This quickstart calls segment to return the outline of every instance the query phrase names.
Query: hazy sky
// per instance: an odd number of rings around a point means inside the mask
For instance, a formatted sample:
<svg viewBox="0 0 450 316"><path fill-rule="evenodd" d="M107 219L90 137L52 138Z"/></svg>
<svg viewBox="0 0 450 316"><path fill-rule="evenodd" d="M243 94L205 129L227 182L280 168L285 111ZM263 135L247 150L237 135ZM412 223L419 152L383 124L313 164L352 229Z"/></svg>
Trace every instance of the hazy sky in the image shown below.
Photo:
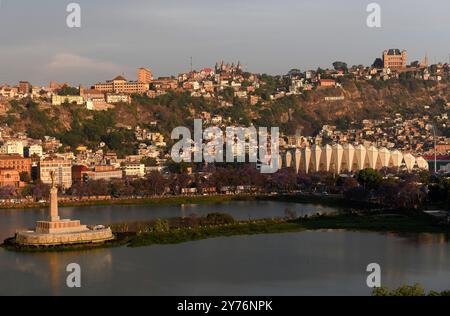
<svg viewBox="0 0 450 316"><path fill-rule="evenodd" d="M450 0L377 0L382 8L382 29L373 29L366 27L366 5L375 1L357 0L125 0L0 0L0 83L14 84L20 80L28 80L35 84L47 84L51 79L72 83L90 85L122 73L129 79L136 79L135 68L142 66L153 68L156 76L176 74L189 70L189 57L193 57L195 68L211 66L218 60L235 61L240 60L249 71L283 74L292 68L305 68L329 67L334 60L342 60L350 64L370 64L387 48L408 49L410 61L420 59L428 52L431 61L447 61L450 53ZM80 3L82 10L82 28L72 30L66 26L66 6L71 2Z"/></svg>

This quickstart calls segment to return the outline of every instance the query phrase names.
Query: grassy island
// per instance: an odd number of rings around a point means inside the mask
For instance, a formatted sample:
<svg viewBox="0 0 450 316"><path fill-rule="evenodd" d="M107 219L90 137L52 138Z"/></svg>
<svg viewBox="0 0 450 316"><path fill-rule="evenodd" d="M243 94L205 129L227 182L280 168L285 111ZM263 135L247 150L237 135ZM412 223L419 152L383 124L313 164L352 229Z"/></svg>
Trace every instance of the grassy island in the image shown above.
<svg viewBox="0 0 450 316"><path fill-rule="evenodd" d="M164 230L156 230L137 233L134 237L130 238L128 245L132 247L149 246L149 245L176 244L193 241L221 237L284 233L301 232L309 230L322 230L326 229L401 233L450 233L450 227L434 223L432 219L424 215L419 215L405 216L394 214L378 214L374 215L348 214L335 214L333 215L325 215L308 218L252 221L246 221L207 226L176 228Z"/></svg>
<svg viewBox="0 0 450 316"><path fill-rule="evenodd" d="M93 249L101 247L112 247L121 246L138 247L156 245L178 244L188 242L222 237L241 236L247 236L263 234L293 233L298 232L320 230L342 230L402 233L441 233L450 236L450 226L438 223L430 216L418 213L404 214L393 212L369 211L351 212L322 215L292 219L270 219L251 221L237 221L229 215L217 213L210 214L204 217L173 218L165 220L159 219L147 222L119 223L110 225L117 239L100 245L61 246L50 248L38 248L18 247L14 245L13 240L6 241L3 247L10 250L27 251L59 251Z"/></svg>

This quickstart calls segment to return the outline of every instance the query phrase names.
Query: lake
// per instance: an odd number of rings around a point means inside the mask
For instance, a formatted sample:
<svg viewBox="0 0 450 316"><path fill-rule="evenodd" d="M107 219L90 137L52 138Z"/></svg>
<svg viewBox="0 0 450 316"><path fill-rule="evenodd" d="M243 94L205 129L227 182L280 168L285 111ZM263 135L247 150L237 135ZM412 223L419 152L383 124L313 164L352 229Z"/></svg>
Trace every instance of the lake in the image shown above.
<svg viewBox="0 0 450 316"><path fill-rule="evenodd" d="M0 249L0 295L233 295L370 295L371 291L366 285L366 268L369 263L381 264L383 285L395 287L405 284L421 283L428 289L441 290L450 289L450 244L444 235L420 234L405 235L342 231L315 231L297 233L219 238L182 244L134 248L125 247L61 253L15 253ZM287 207L298 215L337 211L331 208L314 205L251 201L183 206L106 206L61 208L62 217L77 218L88 224L143 220L161 217L187 216L191 213L202 215L212 212L227 212L239 219L274 217L284 216ZM1 210L0 215L0 233L6 237L18 227L32 227L35 220L45 218L46 210ZM66 285L66 265L77 262L82 268L82 289L69 289Z"/></svg>

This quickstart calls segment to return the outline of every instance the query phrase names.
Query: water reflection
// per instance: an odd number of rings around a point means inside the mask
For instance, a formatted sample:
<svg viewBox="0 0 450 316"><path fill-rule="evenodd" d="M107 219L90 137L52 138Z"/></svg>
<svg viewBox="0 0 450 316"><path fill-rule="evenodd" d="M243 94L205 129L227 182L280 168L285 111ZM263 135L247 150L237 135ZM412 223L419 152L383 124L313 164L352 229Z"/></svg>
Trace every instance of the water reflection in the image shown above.
<svg viewBox="0 0 450 316"><path fill-rule="evenodd" d="M14 253L0 249L0 295L226 295L369 295L370 291L366 286L366 266L374 261L382 266L382 285L397 287L405 284L422 283L427 289L440 290L450 289L450 249L449 236L444 234L399 234L324 230L291 234L246 236L214 239L175 245L146 247L133 249L127 247L60 253ZM204 215L213 212L226 212L239 219L278 217L294 212L298 216L320 212L332 212L337 210L320 206L270 202L231 202L215 204L172 206L105 206L89 208L62 208L63 217L79 218L87 224L127 221L139 221L165 217L189 216L193 214ZM21 227L32 227L35 221L46 217L46 210L0 210L0 235L5 238ZM68 289L66 285L66 266L71 263L78 263L82 269L82 289Z"/></svg>
<svg viewBox="0 0 450 316"><path fill-rule="evenodd" d="M382 284L392 287L419 282L428 289L441 290L450 288L450 244L443 241L446 236L425 234L418 236L340 231L321 231L289 234L249 236L213 239L176 245L147 247L134 249L125 247L81 252L34 254L20 254L0 251L0 267L1 271L0 294L85 295L317 295L369 295L371 291L365 285L367 274L365 270L369 263L376 262L382 266ZM67 289L66 284L66 265L77 262L82 268L82 289Z"/></svg>

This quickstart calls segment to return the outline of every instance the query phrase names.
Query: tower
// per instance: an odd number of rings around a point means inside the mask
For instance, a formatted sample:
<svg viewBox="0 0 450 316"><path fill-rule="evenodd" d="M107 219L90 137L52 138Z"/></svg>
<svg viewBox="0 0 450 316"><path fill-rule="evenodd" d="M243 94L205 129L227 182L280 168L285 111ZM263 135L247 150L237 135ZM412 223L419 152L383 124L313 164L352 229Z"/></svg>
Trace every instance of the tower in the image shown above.
<svg viewBox="0 0 450 316"><path fill-rule="evenodd" d="M429 62L428 53L426 53L425 56L420 65L423 68L427 68L429 66Z"/></svg>
<svg viewBox="0 0 450 316"><path fill-rule="evenodd" d="M55 183L55 174L52 170L51 175L52 183L50 191L50 222L56 222L60 221L60 219L58 209L58 190Z"/></svg>

